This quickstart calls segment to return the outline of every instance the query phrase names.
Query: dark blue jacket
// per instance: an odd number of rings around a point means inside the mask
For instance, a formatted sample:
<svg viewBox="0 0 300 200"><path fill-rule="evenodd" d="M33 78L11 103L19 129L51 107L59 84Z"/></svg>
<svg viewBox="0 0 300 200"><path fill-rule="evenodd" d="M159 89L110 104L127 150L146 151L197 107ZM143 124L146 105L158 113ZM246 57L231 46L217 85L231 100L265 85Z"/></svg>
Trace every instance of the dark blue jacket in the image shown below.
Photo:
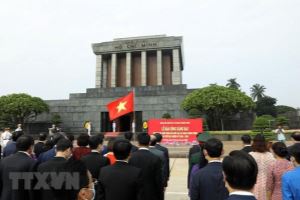
<svg viewBox="0 0 300 200"><path fill-rule="evenodd" d="M207 164L204 168L200 169L194 176L191 183L190 187L191 195L190 193L191 200L223 200L227 198L228 198L228 191L225 186L224 179L223 181L222 167L222 163L220 162L212 162Z"/></svg>
<svg viewBox="0 0 300 200"><path fill-rule="evenodd" d="M257 199L253 196L241 195L230 195L228 199L225 200L255 200Z"/></svg>
<svg viewBox="0 0 300 200"><path fill-rule="evenodd" d="M53 148L47 151L40 154L38 158L38 163L42 163L47 161L55 157L56 153L55 147L53 147Z"/></svg>
<svg viewBox="0 0 300 200"><path fill-rule="evenodd" d="M3 157L6 157L12 154L16 153L16 142L12 141L11 143L7 144L3 151Z"/></svg>

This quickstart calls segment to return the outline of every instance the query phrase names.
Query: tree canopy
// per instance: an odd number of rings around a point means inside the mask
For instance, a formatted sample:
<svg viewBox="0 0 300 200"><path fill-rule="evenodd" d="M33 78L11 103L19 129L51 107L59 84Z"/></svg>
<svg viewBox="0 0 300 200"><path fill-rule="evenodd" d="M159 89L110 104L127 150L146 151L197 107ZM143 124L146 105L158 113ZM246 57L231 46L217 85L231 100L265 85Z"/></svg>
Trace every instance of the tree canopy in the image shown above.
<svg viewBox="0 0 300 200"><path fill-rule="evenodd" d="M278 105L277 107L276 105L276 110L278 115L288 113L286 112L291 112L296 111L296 109L292 107L284 105Z"/></svg>
<svg viewBox="0 0 300 200"><path fill-rule="evenodd" d="M12 94L0 97L0 121L2 126L14 126L17 124L23 124L28 121L36 118L37 115L49 111L49 107L48 106L42 99L37 97L33 97L27 94L21 93L19 94Z"/></svg>
<svg viewBox="0 0 300 200"><path fill-rule="evenodd" d="M276 117L277 115L276 109L275 105L277 101L276 99L268 96L264 96L266 97L263 97L256 102L256 110L257 116L268 115L272 115L270 116Z"/></svg>
<svg viewBox="0 0 300 200"><path fill-rule="evenodd" d="M259 84L255 84L250 88L251 94L251 98L252 96L253 100L259 100L266 95L264 93L266 89L265 86Z"/></svg>
<svg viewBox="0 0 300 200"><path fill-rule="evenodd" d="M210 86L198 89L187 95L183 101L181 107L188 112L192 109L196 109L208 116L208 124L215 129L224 129L223 123L223 119L231 115L239 112L252 110L255 106L255 105L251 98L244 93L238 90L216 85L210 85ZM220 123L216 123L217 120Z"/></svg>
<svg viewBox="0 0 300 200"><path fill-rule="evenodd" d="M236 82L236 78L232 78L228 80L227 79L228 83L227 82L226 87L233 89L239 90L240 86L240 84Z"/></svg>

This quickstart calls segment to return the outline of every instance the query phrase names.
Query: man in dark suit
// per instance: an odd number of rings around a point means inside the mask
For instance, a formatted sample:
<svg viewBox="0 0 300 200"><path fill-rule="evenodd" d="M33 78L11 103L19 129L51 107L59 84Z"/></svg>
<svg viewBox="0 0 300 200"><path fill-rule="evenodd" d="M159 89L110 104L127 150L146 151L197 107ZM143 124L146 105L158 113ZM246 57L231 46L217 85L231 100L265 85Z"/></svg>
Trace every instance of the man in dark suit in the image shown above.
<svg viewBox="0 0 300 200"><path fill-rule="evenodd" d="M166 181L164 187L167 187L170 174L169 155L169 153L168 148L165 147L160 144L163 138L161 134L159 133L155 133L156 141L155 149L156 147L159 150L163 151L166 159L166 164L165 168L166 172Z"/></svg>
<svg viewBox="0 0 300 200"><path fill-rule="evenodd" d="M91 173L93 178L98 179L100 172L101 168L110 164L108 158L105 157L101 155L101 154L103 139L101 136L97 135L93 136L92 135L89 139L89 146L91 149L91 153L88 154L82 157L81 159L85 164L88 169Z"/></svg>
<svg viewBox="0 0 300 200"><path fill-rule="evenodd" d="M141 169L135 167L128 164L128 160L131 149L131 144L128 140L124 139L118 139L114 142L113 151L115 156L117 160L115 164L109 166L103 167L100 173L99 179L100 183L100 200L116 200L120 199L125 200L138 200L142 199L140 194L142 185L141 184Z"/></svg>
<svg viewBox="0 0 300 200"><path fill-rule="evenodd" d="M247 153L243 151L239 151L235 150L230 153L229 155L224 158L222 165L225 178L226 185L230 193L228 200L256 200L255 195L251 192L256 182L258 172L258 168L256 162L252 156Z"/></svg>
<svg viewBox="0 0 300 200"><path fill-rule="evenodd" d="M156 145L156 136L151 134L150 139L149 151L160 158L162 163L162 170L163 186L166 187L167 185L168 178L167 171L166 166L167 168L167 162L164 152L160 150L155 147Z"/></svg>
<svg viewBox="0 0 300 200"><path fill-rule="evenodd" d="M246 151L244 152L248 153L252 151L251 141L251 137L248 135L243 135L241 138L242 141L244 146L241 150Z"/></svg>
<svg viewBox="0 0 300 200"><path fill-rule="evenodd" d="M207 140L205 144L204 143L204 148L203 152L205 156L208 161L207 165L196 173L192 178L190 188L191 195L190 193L191 200L225 200L228 196L228 192L225 186L224 180L222 172L222 167L221 156L223 153L223 145L221 141L212 137L211 139Z"/></svg>
<svg viewBox="0 0 300 200"><path fill-rule="evenodd" d="M39 136L39 140L34 146L34 152L37 158L38 158L40 154L46 151L46 147L45 144L47 136L47 134L45 133L40 133Z"/></svg>
<svg viewBox="0 0 300 200"><path fill-rule="evenodd" d="M56 156L51 159L39 165L37 171L43 174L46 173L57 172L61 171L61 170L67 162L67 160L71 157L72 153L72 143L68 139L62 138L57 142L56 147ZM50 188L50 190L40 190L40 199L45 200L47 200L58 199L54 196L59 193L55 193L54 195L53 188ZM47 182L48 186L52 186L52 181L53 181L50 175L48 175Z"/></svg>
<svg viewBox="0 0 300 200"><path fill-rule="evenodd" d="M136 167L141 168L142 172L142 181L143 187L141 193L143 200L160 200L164 199L163 191L162 174L161 167L162 164L160 158L150 152L148 148L149 147L150 137L147 133L140 133L137 137L138 142L140 147L138 151L134 152L129 160L129 164Z"/></svg>
<svg viewBox="0 0 300 200"><path fill-rule="evenodd" d="M33 186L32 183L29 185L25 183L24 179L22 180L19 175L23 173L33 172L36 166L36 162L31 158L31 154L33 150L34 141L32 137L27 135L23 135L17 139L16 145L17 151L16 153L1 160L0 167L0 200L28 200L32 198L32 190ZM14 174L17 172L20 174ZM16 175L19 177L14 176ZM16 187L17 182L17 189Z"/></svg>
<svg viewBox="0 0 300 200"><path fill-rule="evenodd" d="M130 141L132 141L133 133L131 132L125 132L124 134L124 138ZM138 150L138 147L132 144L131 153L132 153Z"/></svg>

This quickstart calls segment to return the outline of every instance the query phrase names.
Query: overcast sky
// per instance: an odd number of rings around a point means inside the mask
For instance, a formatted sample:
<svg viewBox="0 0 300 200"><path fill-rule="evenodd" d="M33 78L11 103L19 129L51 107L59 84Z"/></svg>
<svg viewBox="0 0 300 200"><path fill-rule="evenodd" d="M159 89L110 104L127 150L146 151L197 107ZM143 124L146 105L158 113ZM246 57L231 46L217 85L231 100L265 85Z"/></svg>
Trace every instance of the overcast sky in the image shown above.
<svg viewBox="0 0 300 200"><path fill-rule="evenodd" d="M91 48L91 43L110 41L114 38L149 35L166 34L172 36L183 36L184 48L184 62L183 83L187 84L189 88L197 88L206 86L211 83L225 85L228 79L237 77L237 81L242 86L242 90L249 94L251 85L258 83L265 86L267 95L277 98L278 103L300 108L300 0L191 0L187 1L179 0L107 0L0 0L0 67L1 71L0 86L0 95L23 92L46 99L67 99L70 93L78 93L85 92L87 88L93 88L95 84L95 66L96 60Z"/></svg>

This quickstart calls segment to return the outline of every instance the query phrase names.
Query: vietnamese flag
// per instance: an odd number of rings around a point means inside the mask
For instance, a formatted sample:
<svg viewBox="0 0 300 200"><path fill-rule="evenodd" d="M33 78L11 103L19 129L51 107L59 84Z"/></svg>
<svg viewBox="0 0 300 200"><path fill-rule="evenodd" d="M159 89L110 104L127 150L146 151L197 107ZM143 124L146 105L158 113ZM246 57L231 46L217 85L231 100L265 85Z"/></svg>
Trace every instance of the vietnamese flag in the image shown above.
<svg viewBox="0 0 300 200"><path fill-rule="evenodd" d="M134 94L135 93L131 92L129 94L116 100L111 102L107 104L107 108L109 112L109 117L111 121L117 118L126 114L134 111Z"/></svg>

